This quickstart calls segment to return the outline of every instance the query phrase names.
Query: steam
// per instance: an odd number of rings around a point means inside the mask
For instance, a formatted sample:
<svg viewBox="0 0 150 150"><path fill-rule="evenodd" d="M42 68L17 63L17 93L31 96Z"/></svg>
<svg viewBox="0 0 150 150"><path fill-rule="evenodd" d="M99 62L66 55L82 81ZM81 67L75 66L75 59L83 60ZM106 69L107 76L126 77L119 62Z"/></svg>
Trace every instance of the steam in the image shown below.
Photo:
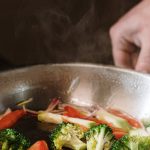
<svg viewBox="0 0 150 150"><path fill-rule="evenodd" d="M14 34L11 40L12 40L13 45L11 45L7 44L7 49L1 50L1 53L6 60L9 60L10 63L24 65L34 64L41 63L50 63L73 62L86 62L95 63L112 64L111 47L110 41L108 33L110 25L119 18L124 11L129 5L125 5L123 1L117 0L109 1L111 0L47 0L42 1L40 0L31 0L27 1L23 0L20 5L15 11L13 20L14 28Z"/></svg>

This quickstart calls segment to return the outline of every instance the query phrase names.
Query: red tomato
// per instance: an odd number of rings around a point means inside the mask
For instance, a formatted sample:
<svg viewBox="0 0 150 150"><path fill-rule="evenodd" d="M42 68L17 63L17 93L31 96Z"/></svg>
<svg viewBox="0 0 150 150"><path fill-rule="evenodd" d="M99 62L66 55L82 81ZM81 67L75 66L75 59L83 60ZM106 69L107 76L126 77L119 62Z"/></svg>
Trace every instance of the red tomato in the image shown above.
<svg viewBox="0 0 150 150"><path fill-rule="evenodd" d="M39 140L41 141L38 141L31 146L28 150L49 150L49 149L46 142L43 140Z"/></svg>
<svg viewBox="0 0 150 150"><path fill-rule="evenodd" d="M21 109L22 110L16 110L9 113L0 120L0 130L12 127L19 119L23 117L26 113L25 111Z"/></svg>
<svg viewBox="0 0 150 150"><path fill-rule="evenodd" d="M114 131L113 134L114 134L116 139L119 139L128 133L121 131L123 132L119 131Z"/></svg>
<svg viewBox="0 0 150 150"><path fill-rule="evenodd" d="M70 117L77 118L83 118L81 119L86 118L88 117L80 112L80 111L73 107L69 106L65 106L64 109L64 110L68 113L64 114Z"/></svg>

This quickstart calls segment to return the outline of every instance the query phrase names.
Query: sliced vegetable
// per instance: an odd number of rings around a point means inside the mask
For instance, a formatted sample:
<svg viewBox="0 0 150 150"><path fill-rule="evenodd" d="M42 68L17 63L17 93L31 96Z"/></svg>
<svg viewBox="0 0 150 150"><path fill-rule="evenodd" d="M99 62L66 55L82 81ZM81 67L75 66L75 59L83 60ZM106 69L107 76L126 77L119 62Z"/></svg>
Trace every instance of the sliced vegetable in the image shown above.
<svg viewBox="0 0 150 150"><path fill-rule="evenodd" d="M52 99L49 105L46 110L47 111L52 111L60 102L60 100L56 98L55 98L53 99Z"/></svg>
<svg viewBox="0 0 150 150"><path fill-rule="evenodd" d="M25 111L21 109L22 110L16 110L9 113L0 120L0 130L12 127L19 119L23 117L26 113Z"/></svg>
<svg viewBox="0 0 150 150"><path fill-rule="evenodd" d="M150 127L146 127L146 130L149 134L150 136Z"/></svg>
<svg viewBox="0 0 150 150"><path fill-rule="evenodd" d="M83 114L77 109L71 106L65 106L64 108L65 112L64 115L67 116L71 117L84 119L93 121L97 123L97 125L101 124L105 124L110 127L111 127L115 133L118 132L116 133L121 134L124 135L128 133L126 132L122 129L119 128L115 126L110 122L106 121L107 120L101 119L102 120L93 117L89 117L84 114Z"/></svg>
<svg viewBox="0 0 150 150"><path fill-rule="evenodd" d="M65 116L63 116L63 120L64 122L68 122L80 125L80 127L82 127L85 131L87 127L87 129L88 129L96 125L96 122L88 120L78 118L74 118Z"/></svg>
<svg viewBox="0 0 150 150"><path fill-rule="evenodd" d="M132 126L136 128L141 128L142 126L139 121L138 121L134 118L118 110L114 109L112 109L112 108L108 110L110 113L114 115L122 118L128 121L128 123Z"/></svg>
<svg viewBox="0 0 150 150"><path fill-rule="evenodd" d="M38 120L42 122L46 122L50 123L59 124L63 122L63 118L62 115L52 113L44 111L40 111L38 114Z"/></svg>
<svg viewBox="0 0 150 150"><path fill-rule="evenodd" d="M116 139L120 139L121 138L127 134L127 132L121 131L114 131L113 134L114 135Z"/></svg>
<svg viewBox="0 0 150 150"><path fill-rule="evenodd" d="M80 125L81 126L87 128L89 128L97 124L93 121L83 119L77 118L68 117L63 115L55 114L48 112L43 112L45 111L41 112L41 110L38 115L38 120L40 121L52 123L58 124L64 122L68 122Z"/></svg>
<svg viewBox="0 0 150 150"><path fill-rule="evenodd" d="M139 129L133 129L129 131L129 135L132 136L150 136L150 133L145 129L141 129L143 128Z"/></svg>
<svg viewBox="0 0 150 150"><path fill-rule="evenodd" d="M100 109L100 110L96 112L96 118L100 120L103 120L107 122L112 124L113 126L117 128L121 128L123 130L127 132L132 128L130 124L124 119L120 117L114 115L110 113L103 109Z"/></svg>
<svg viewBox="0 0 150 150"><path fill-rule="evenodd" d="M67 116L76 118L80 118L84 119L88 117L87 116L83 114L78 110L73 107L69 106L65 106L64 109L67 113L66 114Z"/></svg>
<svg viewBox="0 0 150 150"><path fill-rule="evenodd" d="M146 128L149 127L150 127L150 117L145 117L147 118L143 118L141 121Z"/></svg>
<svg viewBox="0 0 150 150"><path fill-rule="evenodd" d="M11 108L7 108L5 112L4 113L0 115L0 119L1 119L13 110L9 109Z"/></svg>
<svg viewBox="0 0 150 150"><path fill-rule="evenodd" d="M98 119L93 117L89 117L83 114L78 110L73 107L69 106L66 106L64 107L65 111L64 115L70 117L84 119L96 122L98 126L100 124L105 124L109 126L109 127L113 127L113 125L112 124L107 122L108 121L100 120Z"/></svg>
<svg viewBox="0 0 150 150"><path fill-rule="evenodd" d="M47 143L43 140L39 140L41 141L38 141L31 146L28 150L49 150Z"/></svg>
<svg viewBox="0 0 150 150"><path fill-rule="evenodd" d="M34 100L32 98L28 98L30 99L20 101L16 104L19 106L23 106L27 105L27 104L32 102Z"/></svg>

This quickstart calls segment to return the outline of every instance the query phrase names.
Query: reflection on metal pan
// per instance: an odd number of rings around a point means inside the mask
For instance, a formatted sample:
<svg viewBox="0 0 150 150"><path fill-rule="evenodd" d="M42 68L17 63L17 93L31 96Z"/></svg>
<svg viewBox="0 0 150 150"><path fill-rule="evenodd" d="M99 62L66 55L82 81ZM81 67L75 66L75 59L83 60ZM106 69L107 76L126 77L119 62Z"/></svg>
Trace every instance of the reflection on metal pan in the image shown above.
<svg viewBox="0 0 150 150"><path fill-rule="evenodd" d="M122 110L130 114L139 119L146 118L150 118L150 77L147 75L127 70L116 68L110 66L106 66L87 64L50 64L46 65L41 65L20 69L0 73L0 112L4 111L8 107L13 107L15 103L22 100L27 99L33 97L33 102L29 106L30 108L38 110L39 109L43 109L47 107L49 100L55 97L60 97L63 101L89 107L94 104L99 104L104 107L111 106ZM54 126L45 124L37 123L36 118L27 118L20 121L16 126L17 130L22 130L28 136L32 136L33 141L40 137L44 139L47 139L45 131L48 127L52 128ZM33 137L34 133L37 136Z"/></svg>

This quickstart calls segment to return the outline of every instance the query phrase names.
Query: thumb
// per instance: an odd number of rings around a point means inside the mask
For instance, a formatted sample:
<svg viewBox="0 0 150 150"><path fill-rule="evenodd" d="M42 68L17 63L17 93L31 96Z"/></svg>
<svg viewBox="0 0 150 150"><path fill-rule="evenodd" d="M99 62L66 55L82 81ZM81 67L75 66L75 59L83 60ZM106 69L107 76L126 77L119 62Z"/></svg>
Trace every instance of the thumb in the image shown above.
<svg viewBox="0 0 150 150"><path fill-rule="evenodd" d="M149 38L148 37L146 41L146 39L145 37L144 43L142 45L141 49L137 62L135 69L137 71L145 73L150 73L150 41L148 41L150 38Z"/></svg>

